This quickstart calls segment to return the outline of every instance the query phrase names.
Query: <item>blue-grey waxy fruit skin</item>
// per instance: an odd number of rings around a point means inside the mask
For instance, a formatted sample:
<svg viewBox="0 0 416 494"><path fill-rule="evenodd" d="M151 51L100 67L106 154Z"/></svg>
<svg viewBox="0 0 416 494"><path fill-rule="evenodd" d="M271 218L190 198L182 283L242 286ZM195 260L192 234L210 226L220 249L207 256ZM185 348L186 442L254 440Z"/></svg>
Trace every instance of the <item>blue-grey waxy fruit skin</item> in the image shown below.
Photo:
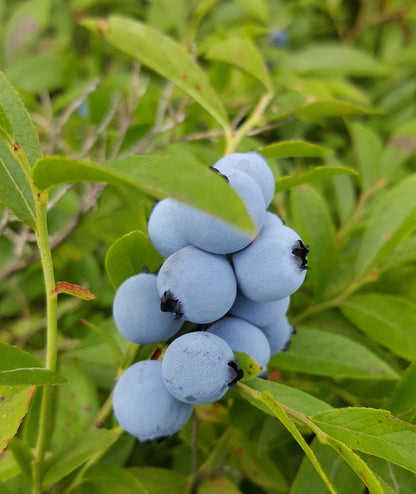
<svg viewBox="0 0 416 494"><path fill-rule="evenodd" d="M127 432L136 437L142 442L159 439L173 434L181 429L186 423L192 414L193 406L182 402L173 397L165 387L162 376L162 361L140 361L129 367L122 375L115 387L113 399L113 406L115 415L118 422Z"/></svg>
<svg viewBox="0 0 416 494"><path fill-rule="evenodd" d="M271 324L260 328L266 337L269 343L271 351L271 357L282 351L287 349L289 343L292 335L295 331L293 326L291 326L286 315L282 315Z"/></svg>
<svg viewBox="0 0 416 494"><path fill-rule="evenodd" d="M141 273L126 279L118 289L115 296L113 304L113 314L116 325L123 336L130 341L140 344L156 343L162 341L171 337L177 333L184 321L176 320L174 314L162 312L160 308L160 297L157 288L157 279L155 275L146 273Z"/></svg>
<svg viewBox="0 0 416 494"><path fill-rule="evenodd" d="M270 358L270 346L266 337L260 329L254 325L240 318L231 316L224 318L217 322L209 328L209 332L218 336L228 343L232 350L246 353L259 363L265 370Z"/></svg>
<svg viewBox="0 0 416 494"><path fill-rule="evenodd" d="M246 233L206 213L182 203L178 203L178 225L184 238L193 245L206 251L218 254L228 254L242 249L250 243L252 239L256 236L262 227L265 214L265 208L262 193L258 185L248 174L236 169L227 170L226 175L230 185L237 193L243 201L249 214L252 219L256 229L252 237Z"/></svg>
<svg viewBox="0 0 416 494"><path fill-rule="evenodd" d="M169 198L160 201L154 206L148 221L148 230L149 236L156 249L165 259L178 250L190 244L181 233L177 223L178 213L178 202Z"/></svg>
<svg viewBox="0 0 416 494"><path fill-rule="evenodd" d="M284 222L280 216L276 214L269 211L266 211L262 230L264 231L267 230L272 229L270 230L275 230L282 226L285 226Z"/></svg>
<svg viewBox="0 0 416 494"><path fill-rule="evenodd" d="M207 404L219 400L236 381L238 364L236 358L228 344L218 336L205 331L198 331L180 336L171 343L167 349L162 362L162 373L166 387L173 396L179 400L191 404Z"/></svg>
<svg viewBox="0 0 416 494"><path fill-rule="evenodd" d="M254 151L243 153L233 153L222 158L215 163L213 167L226 176L230 169L234 168L243 171L252 177L257 183L262 191L266 209L269 206L273 198L275 190L275 178L264 156Z"/></svg>
<svg viewBox="0 0 416 494"><path fill-rule="evenodd" d="M300 257L292 252L305 246L296 232L288 227L280 226L274 230L270 229L262 230L256 240L243 250L234 254L232 259L239 290L248 298L258 301L269 301L282 299L289 296L299 288L305 279L306 271L305 257Z"/></svg>
<svg viewBox="0 0 416 494"><path fill-rule="evenodd" d="M286 313L289 307L290 302L290 298L289 296L279 300L264 302L254 301L248 298L242 293L238 291L236 299L230 311L232 315L245 320L256 326L264 326L268 325Z"/></svg>
<svg viewBox="0 0 416 494"><path fill-rule="evenodd" d="M185 320L200 324L212 322L220 318L227 313L234 302L237 290L237 286L233 270L225 256L217 255L190 246L177 251L164 262L158 274L157 283L158 290L162 303L162 310L171 310L168 305L177 299L176 308L174 302L172 311Z"/></svg>

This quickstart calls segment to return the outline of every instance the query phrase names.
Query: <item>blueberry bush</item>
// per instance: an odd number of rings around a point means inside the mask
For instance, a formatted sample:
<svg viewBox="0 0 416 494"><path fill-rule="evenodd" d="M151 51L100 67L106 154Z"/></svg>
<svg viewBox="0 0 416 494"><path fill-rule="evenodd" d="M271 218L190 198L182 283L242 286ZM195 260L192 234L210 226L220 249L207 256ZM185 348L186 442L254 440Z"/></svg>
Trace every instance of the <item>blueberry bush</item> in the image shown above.
<svg viewBox="0 0 416 494"><path fill-rule="evenodd" d="M371 0L367 2L275 0L137 0L14 0L0 3L0 441L0 492L6 494L162 493L221 494L414 494L416 483L416 6L405 0Z"/></svg>

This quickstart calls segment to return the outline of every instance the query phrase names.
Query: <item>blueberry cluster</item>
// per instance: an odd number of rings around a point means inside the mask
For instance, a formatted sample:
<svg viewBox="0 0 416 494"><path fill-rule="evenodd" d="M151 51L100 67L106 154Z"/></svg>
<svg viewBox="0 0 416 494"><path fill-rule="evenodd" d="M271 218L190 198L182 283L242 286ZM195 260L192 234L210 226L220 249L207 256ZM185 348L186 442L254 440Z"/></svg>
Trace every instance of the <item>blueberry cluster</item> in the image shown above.
<svg viewBox="0 0 416 494"><path fill-rule="evenodd" d="M263 378L270 357L287 348L293 329L286 316L292 294L303 282L306 274L308 248L295 231L285 226L279 216L266 210L274 197L275 183L273 175L263 156L255 152L232 154L221 159L211 168L223 176L244 202L256 228L254 238L234 227L201 211L169 198L156 204L149 219L148 230L154 246L166 260L157 274L140 273L126 280L119 288L114 299L113 314L118 329L130 341L141 344L158 342L175 337L185 320L204 326L175 338L167 348L162 361L139 361L126 370L115 387L113 404L116 417L124 429L142 441L157 439L170 435L182 428L191 415L194 405L211 403L221 398L243 376L233 351L247 353L263 367Z"/></svg>

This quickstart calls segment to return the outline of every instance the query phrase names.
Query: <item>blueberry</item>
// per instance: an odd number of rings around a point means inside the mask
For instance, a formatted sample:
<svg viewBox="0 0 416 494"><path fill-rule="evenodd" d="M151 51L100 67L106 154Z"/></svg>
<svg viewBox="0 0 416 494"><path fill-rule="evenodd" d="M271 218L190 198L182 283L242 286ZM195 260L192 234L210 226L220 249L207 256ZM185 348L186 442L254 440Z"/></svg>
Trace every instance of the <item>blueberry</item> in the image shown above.
<svg viewBox="0 0 416 494"><path fill-rule="evenodd" d="M137 362L128 368L122 375L115 387L113 399L113 407L116 418L120 425L129 433L138 438L141 442L160 439L173 434L184 426L192 414L193 406L182 402L174 398L165 387L162 375L162 362L153 360Z"/></svg>
<svg viewBox="0 0 416 494"><path fill-rule="evenodd" d="M248 322L237 317L225 317L209 328L208 332L218 336L228 343L232 350L247 353L265 369L270 358L270 346L266 337L259 328Z"/></svg>
<svg viewBox="0 0 416 494"><path fill-rule="evenodd" d="M160 201L154 206L148 222L148 230L149 236L156 249L165 259L178 250L190 244L181 234L177 224L178 212L177 214L178 202L172 199L168 198Z"/></svg>
<svg viewBox="0 0 416 494"><path fill-rule="evenodd" d="M276 319L283 315L287 312L290 302L290 298L289 296L279 300L264 302L250 300L242 293L238 291L236 299L230 311L232 315L245 320L257 326L265 326L271 324Z"/></svg>
<svg viewBox="0 0 416 494"><path fill-rule="evenodd" d="M297 233L288 227L280 226L275 229L271 228L262 230L256 240L243 250L233 255L233 265L239 288L247 298L258 301L268 301L277 300L287 297L296 291L304 281L306 275L308 246L304 244Z"/></svg>
<svg viewBox="0 0 416 494"><path fill-rule="evenodd" d="M270 43L274 46L278 47L283 48L287 47L289 39L286 30L281 30L274 33L270 36Z"/></svg>
<svg viewBox="0 0 416 494"><path fill-rule="evenodd" d="M169 338L178 332L183 322L175 319L173 314L162 312L160 308L160 299L157 287L157 279L155 275L146 273L141 273L126 279L118 289L115 296L113 304L113 314L116 325L123 336L132 342L140 344L155 343Z"/></svg>
<svg viewBox="0 0 416 494"><path fill-rule="evenodd" d="M189 246L177 251L164 262L158 274L157 285L161 301L161 310L175 313L176 317L200 324L211 322L220 318L228 311L234 302L236 295L236 282L233 270L226 257L206 252L195 247Z"/></svg>
<svg viewBox="0 0 416 494"><path fill-rule="evenodd" d="M290 324L286 315L282 315L271 324L260 328L266 337L269 343L271 351L272 356L279 352L287 350L289 346L291 336L295 331L294 327L290 325Z"/></svg>
<svg viewBox="0 0 416 494"><path fill-rule="evenodd" d="M217 161L213 167L228 177L229 169L237 169L243 171L252 177L257 183L262 191L266 209L269 206L273 198L275 190L275 178L264 156L254 151L243 153L234 153L226 156Z"/></svg>
<svg viewBox="0 0 416 494"><path fill-rule="evenodd" d="M270 229L275 230L281 226L284 226L285 224L281 217L278 215L269 211L266 211L262 231Z"/></svg>
<svg viewBox="0 0 416 494"><path fill-rule="evenodd" d="M242 372L238 366L236 358L228 344L218 336L204 331L199 331L180 336L171 343L167 349L162 362L162 374L167 389L174 397L183 402L191 404L207 404L219 400L242 376Z"/></svg>
<svg viewBox="0 0 416 494"><path fill-rule="evenodd" d="M249 244L251 240L250 236L244 232L208 214L196 209L182 203L178 203L178 223L181 230L181 234L193 245L206 251L218 254L227 254L240 250ZM265 210L262 193L256 182L247 174L241 171L234 169L227 170L226 175L230 185L238 194L243 201L256 227L255 237L260 230L263 224L265 214Z"/></svg>

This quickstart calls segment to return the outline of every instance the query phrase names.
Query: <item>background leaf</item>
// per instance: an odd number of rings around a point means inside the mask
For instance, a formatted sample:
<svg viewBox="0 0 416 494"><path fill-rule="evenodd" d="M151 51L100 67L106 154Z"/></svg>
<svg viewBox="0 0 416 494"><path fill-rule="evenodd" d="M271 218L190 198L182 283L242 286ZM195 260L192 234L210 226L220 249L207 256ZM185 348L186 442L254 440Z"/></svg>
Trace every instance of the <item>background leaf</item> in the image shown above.
<svg viewBox="0 0 416 494"><path fill-rule="evenodd" d="M187 483L187 479L175 471L163 468L148 466L141 466L139 467L132 467L127 470L134 475L146 489L149 494L183 494L186 488Z"/></svg>
<svg viewBox="0 0 416 494"><path fill-rule="evenodd" d="M74 438L70 446L66 448L59 454L54 456L46 465L46 471L44 479L44 486L49 487L73 471L84 463L95 454L106 450L118 438L118 434L112 431L105 429L92 429Z"/></svg>
<svg viewBox="0 0 416 494"><path fill-rule="evenodd" d="M408 360L413 361L416 357L416 305L408 300L399 296L379 293L366 293L349 297L346 301L342 303L341 309L344 315L349 319L362 331L374 340L382 344L396 354ZM383 310L379 311L382 306Z"/></svg>
<svg viewBox="0 0 416 494"><path fill-rule="evenodd" d="M263 59L255 44L249 38L237 37L229 37L229 38L211 43L205 53L205 57L211 60L221 61L238 67L246 72L261 82L269 93L273 94L273 84Z"/></svg>
<svg viewBox="0 0 416 494"><path fill-rule="evenodd" d="M311 269L307 276L312 278L316 298L321 299L330 281L335 263L336 252L335 241L335 228L332 221L327 203L319 192L314 188L305 184L297 188L294 188L291 192L291 204L297 232L302 238L303 242L310 245L310 251L308 255L308 265Z"/></svg>
<svg viewBox="0 0 416 494"><path fill-rule="evenodd" d="M149 26L127 18L113 16L107 19L86 19L81 22L83 26L97 33L114 46L146 65L171 81L186 92L202 106L227 130L229 126L226 113L221 102L211 86L205 74L179 44Z"/></svg>
<svg viewBox="0 0 416 494"><path fill-rule="evenodd" d="M276 192L280 192L291 189L302 184L312 183L335 175L343 175L345 174L354 175L355 171L351 168L340 166L323 166L313 168L313 169L303 173L291 176L286 176L279 178L276 182Z"/></svg>
<svg viewBox="0 0 416 494"><path fill-rule="evenodd" d="M380 264L386 259L393 248L397 245L408 235L413 231L416 225L416 196L414 192L416 189L416 174L411 174L390 190L383 195L383 199L373 211L362 239L360 248L356 260L355 271L357 276L362 277L369 273L374 267ZM388 203L388 207L384 206Z"/></svg>
<svg viewBox="0 0 416 494"><path fill-rule="evenodd" d="M141 272L144 266L148 267L149 271L153 273L163 262L161 255L156 251L148 236L140 231L134 231L125 235L115 242L107 252L105 264L107 273L115 289L119 287L126 279Z"/></svg>
<svg viewBox="0 0 416 494"><path fill-rule="evenodd" d="M291 344L287 352L281 352L272 358L269 365L276 368L328 376L334 378L367 379L399 379L397 373L385 362L361 344L341 335L313 329L307 329L299 328L296 334L292 336Z"/></svg>

